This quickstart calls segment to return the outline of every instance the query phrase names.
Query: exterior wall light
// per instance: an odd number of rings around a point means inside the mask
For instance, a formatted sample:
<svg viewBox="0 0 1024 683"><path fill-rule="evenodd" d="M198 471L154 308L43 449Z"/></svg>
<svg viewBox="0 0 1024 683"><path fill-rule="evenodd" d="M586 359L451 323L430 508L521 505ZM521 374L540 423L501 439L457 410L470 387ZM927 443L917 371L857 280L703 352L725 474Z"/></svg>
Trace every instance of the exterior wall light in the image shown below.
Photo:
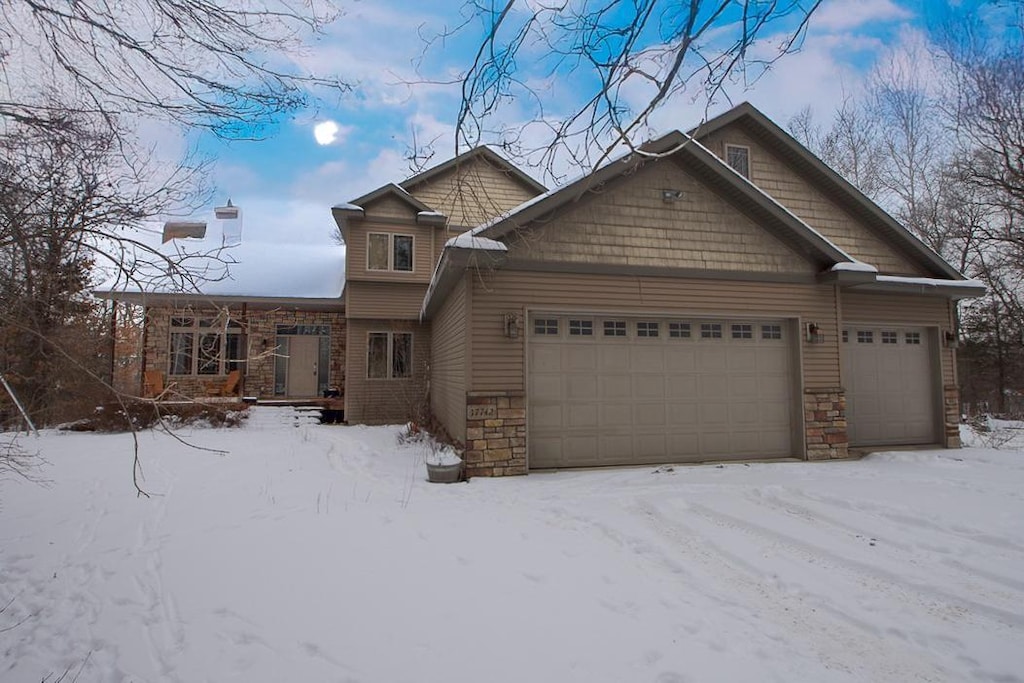
<svg viewBox="0 0 1024 683"><path fill-rule="evenodd" d="M504 330L505 336L510 339L517 339L520 334L522 326L521 316L515 312L511 312L503 314Z"/></svg>
<svg viewBox="0 0 1024 683"><path fill-rule="evenodd" d="M960 343L958 336L955 332L947 329L944 333L944 339L946 347L952 349L959 349Z"/></svg>
<svg viewBox="0 0 1024 683"><path fill-rule="evenodd" d="M662 189L661 192L663 201L666 203L670 203L681 200L684 194L682 190L670 189Z"/></svg>
<svg viewBox="0 0 1024 683"><path fill-rule="evenodd" d="M811 322L805 324L805 338L808 343L815 344L820 344L825 342L825 335L819 328L818 324Z"/></svg>

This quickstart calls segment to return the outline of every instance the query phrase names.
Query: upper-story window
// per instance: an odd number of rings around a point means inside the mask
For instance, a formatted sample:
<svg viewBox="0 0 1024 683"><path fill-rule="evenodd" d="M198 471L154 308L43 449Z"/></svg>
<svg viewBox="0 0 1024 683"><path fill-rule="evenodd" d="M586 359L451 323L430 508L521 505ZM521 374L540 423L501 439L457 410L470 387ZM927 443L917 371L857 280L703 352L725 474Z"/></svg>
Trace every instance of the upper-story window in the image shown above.
<svg viewBox="0 0 1024 683"><path fill-rule="evenodd" d="M727 164L740 174L749 179L750 177L750 151L748 147L736 145L726 144L725 149L725 155Z"/></svg>
<svg viewBox="0 0 1024 683"><path fill-rule="evenodd" d="M367 269L374 271L398 271L409 272L413 271L413 236L387 233L370 233L368 237L367 260Z"/></svg>

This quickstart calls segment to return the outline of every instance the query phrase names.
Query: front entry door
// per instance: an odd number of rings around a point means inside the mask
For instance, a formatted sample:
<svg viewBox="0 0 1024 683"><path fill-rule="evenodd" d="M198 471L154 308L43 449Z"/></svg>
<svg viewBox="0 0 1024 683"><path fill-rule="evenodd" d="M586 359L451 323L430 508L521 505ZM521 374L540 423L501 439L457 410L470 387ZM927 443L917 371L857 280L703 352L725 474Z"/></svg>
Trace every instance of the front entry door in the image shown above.
<svg viewBox="0 0 1024 683"><path fill-rule="evenodd" d="M288 397L312 397L317 395L318 375L319 336L290 336L289 341L289 356L287 368L287 380L288 384L287 393Z"/></svg>

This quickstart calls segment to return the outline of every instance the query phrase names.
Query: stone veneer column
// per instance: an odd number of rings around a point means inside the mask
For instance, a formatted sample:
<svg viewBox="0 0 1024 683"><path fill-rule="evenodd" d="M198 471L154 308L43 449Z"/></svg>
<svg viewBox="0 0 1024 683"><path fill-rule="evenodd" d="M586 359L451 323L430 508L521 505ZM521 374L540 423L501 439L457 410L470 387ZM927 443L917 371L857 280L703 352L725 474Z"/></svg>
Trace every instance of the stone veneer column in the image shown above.
<svg viewBox="0 0 1024 683"><path fill-rule="evenodd" d="M808 460L821 460L848 457L848 435L845 408L845 393L842 388L832 387L831 388L805 389L804 398L806 452Z"/></svg>
<svg viewBox="0 0 1024 683"><path fill-rule="evenodd" d="M960 448L961 446L959 425L960 421L960 414L959 391L957 385L953 384L943 386L944 443L945 448Z"/></svg>
<svg viewBox="0 0 1024 683"><path fill-rule="evenodd" d="M466 447L464 455L467 477L478 476L496 476L523 475L527 473L526 460L526 419L525 400L522 392L468 392L467 398Z"/></svg>

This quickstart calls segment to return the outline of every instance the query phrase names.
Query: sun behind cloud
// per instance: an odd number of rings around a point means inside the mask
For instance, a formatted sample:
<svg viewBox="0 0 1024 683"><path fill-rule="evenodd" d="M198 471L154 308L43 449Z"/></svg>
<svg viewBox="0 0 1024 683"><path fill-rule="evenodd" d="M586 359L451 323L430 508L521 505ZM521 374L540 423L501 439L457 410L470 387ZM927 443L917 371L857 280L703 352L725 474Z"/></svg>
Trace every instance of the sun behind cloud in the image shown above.
<svg viewBox="0 0 1024 683"><path fill-rule="evenodd" d="M337 139L340 129L337 123L331 120L327 120L317 124L314 128L314 136L318 144L324 146L334 143Z"/></svg>

